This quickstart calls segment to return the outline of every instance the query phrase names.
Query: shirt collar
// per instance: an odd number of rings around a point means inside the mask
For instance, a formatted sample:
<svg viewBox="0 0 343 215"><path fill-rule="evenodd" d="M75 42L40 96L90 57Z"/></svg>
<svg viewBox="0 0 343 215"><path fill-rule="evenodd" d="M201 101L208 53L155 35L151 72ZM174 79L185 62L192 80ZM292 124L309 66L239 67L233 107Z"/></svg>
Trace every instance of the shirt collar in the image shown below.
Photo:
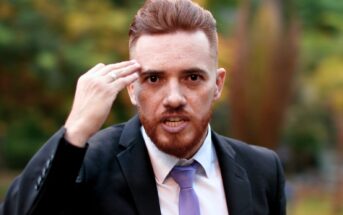
<svg viewBox="0 0 343 215"><path fill-rule="evenodd" d="M209 124L207 134L203 144L193 157L190 159L180 159L172 155L166 153L158 149L147 134L143 126L141 126L141 131L149 154L155 176L158 183L162 184L168 176L170 172L175 165L186 165L192 163L195 159L199 163L202 168L198 171L203 174L207 177L209 177L214 168L214 163L217 158L213 146L211 136L211 129Z"/></svg>

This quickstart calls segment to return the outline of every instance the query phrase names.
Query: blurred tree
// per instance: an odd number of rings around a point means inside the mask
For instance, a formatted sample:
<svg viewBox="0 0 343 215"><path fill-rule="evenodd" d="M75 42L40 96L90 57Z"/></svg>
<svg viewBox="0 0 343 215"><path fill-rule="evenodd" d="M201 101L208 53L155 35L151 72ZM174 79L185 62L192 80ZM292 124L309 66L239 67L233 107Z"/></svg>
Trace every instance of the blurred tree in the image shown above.
<svg viewBox="0 0 343 215"><path fill-rule="evenodd" d="M284 159L285 168L286 172L290 174L295 173L300 174L305 172L308 170L314 170L322 165L321 154L324 148L330 140L328 129L330 124L330 120L327 112L323 110L320 106L314 106L310 98L306 98L306 94L297 98L299 101L295 104L291 105L287 112L287 116L285 120L285 125L283 131L282 140L283 146L281 147L287 148L289 153L285 156L280 154Z"/></svg>
<svg viewBox="0 0 343 215"><path fill-rule="evenodd" d="M128 26L131 20L132 9L123 5L119 7L110 0L89 1L59 1L49 2L44 0L18 1L5 0L0 2L0 102L0 146L6 153L7 163L12 166L19 167L24 164L38 146L44 143L44 140L63 124L72 102L74 89L77 77L86 71L95 64L100 62L109 63L120 61L128 58L127 39ZM125 120L130 116L132 109L126 97L120 95L115 109L110 117L111 123ZM13 163L16 159L19 162Z"/></svg>
<svg viewBox="0 0 343 215"><path fill-rule="evenodd" d="M319 65L317 69L313 78L313 84L316 88L316 94L320 100L324 100L327 104L336 126L336 143L337 141L336 148L336 184L334 204L335 214L343 213L343 207L341 202L343 198L343 133L343 66L343 55L341 56L330 56L323 60Z"/></svg>
<svg viewBox="0 0 343 215"><path fill-rule="evenodd" d="M303 10L301 14L304 21L304 26L306 30L303 39L303 48L304 52L302 58L304 72L302 79L305 80L304 84L314 99L313 106L320 106L330 114L336 128L330 129L336 133L334 146L336 146L336 175L334 193L334 209L333 214L338 214L343 212L342 200L343 198L343 171L342 167L343 163L343 72L343 27L342 23L343 17L343 2L338 0L323 0L315 1L303 0L298 3Z"/></svg>
<svg viewBox="0 0 343 215"><path fill-rule="evenodd" d="M233 136L251 143L264 146L275 149L279 142L284 113L291 94L292 84L296 68L298 52L299 29L298 22L294 15L292 1L278 0L279 1L267 0L253 1L245 0L240 3L239 15L237 25L235 55L235 59L232 70L230 82L230 103L232 111L231 116L232 132Z"/></svg>

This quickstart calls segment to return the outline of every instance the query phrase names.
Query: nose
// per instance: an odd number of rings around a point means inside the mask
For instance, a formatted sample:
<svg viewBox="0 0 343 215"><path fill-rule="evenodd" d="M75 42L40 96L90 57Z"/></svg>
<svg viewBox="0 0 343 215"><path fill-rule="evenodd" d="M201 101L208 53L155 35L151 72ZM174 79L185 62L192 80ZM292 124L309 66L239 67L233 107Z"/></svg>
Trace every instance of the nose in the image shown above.
<svg viewBox="0 0 343 215"><path fill-rule="evenodd" d="M164 107L172 109L176 109L184 107L186 104L186 99L183 92L182 87L178 81L176 80L174 80L169 82L166 88L166 95L163 101L163 103Z"/></svg>

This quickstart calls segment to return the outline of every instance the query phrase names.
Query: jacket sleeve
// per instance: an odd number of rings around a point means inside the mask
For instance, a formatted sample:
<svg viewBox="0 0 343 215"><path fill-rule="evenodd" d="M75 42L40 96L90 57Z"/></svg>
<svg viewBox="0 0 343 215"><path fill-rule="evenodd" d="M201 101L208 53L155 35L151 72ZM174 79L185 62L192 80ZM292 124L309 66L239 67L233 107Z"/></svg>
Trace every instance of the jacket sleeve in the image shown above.
<svg viewBox="0 0 343 215"><path fill-rule="evenodd" d="M275 201L271 204L272 206L270 215L271 214L286 215L286 206L285 187L285 179L283 171L283 168L279 159L277 155L274 153L275 158L276 174L276 179L275 177L276 185L276 198L275 198L271 201Z"/></svg>
<svg viewBox="0 0 343 215"><path fill-rule="evenodd" d="M9 189L4 202L0 206L0 215L19 215L56 214L60 214L67 203L68 196L74 196L69 192L73 192L76 183L75 182L81 168L87 148L79 148L72 145L65 141L64 137L65 129L61 128L58 132L57 131L32 158L23 171L13 182Z"/></svg>

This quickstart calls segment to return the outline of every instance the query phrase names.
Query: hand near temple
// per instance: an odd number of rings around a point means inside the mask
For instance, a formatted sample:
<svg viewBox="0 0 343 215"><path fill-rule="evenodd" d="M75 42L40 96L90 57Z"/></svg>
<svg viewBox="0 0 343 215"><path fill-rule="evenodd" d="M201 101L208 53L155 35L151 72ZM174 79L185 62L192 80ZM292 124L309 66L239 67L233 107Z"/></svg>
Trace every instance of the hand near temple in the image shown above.
<svg viewBox="0 0 343 215"><path fill-rule="evenodd" d="M66 131L65 138L72 144L79 147L84 147L88 139L100 129L107 118L111 109L112 105L116 98L119 92L129 84L135 81L139 77L138 72L141 66L134 60L105 65L103 64L98 64L80 77L78 81L72 109L66 121L65 125Z"/></svg>

